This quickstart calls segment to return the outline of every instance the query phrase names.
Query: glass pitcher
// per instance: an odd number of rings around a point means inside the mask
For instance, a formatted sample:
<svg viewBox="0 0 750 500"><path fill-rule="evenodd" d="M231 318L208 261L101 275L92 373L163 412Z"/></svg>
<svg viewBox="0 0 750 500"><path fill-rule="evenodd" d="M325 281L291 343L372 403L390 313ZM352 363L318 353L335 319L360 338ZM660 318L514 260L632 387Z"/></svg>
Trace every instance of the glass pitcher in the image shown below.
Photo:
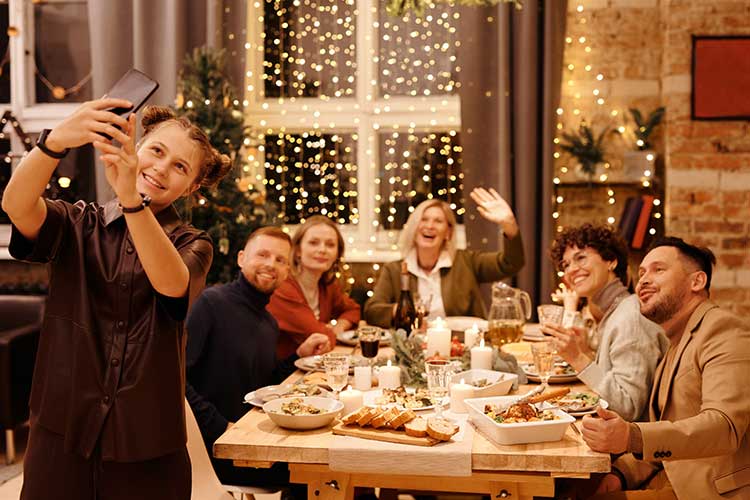
<svg viewBox="0 0 750 500"><path fill-rule="evenodd" d="M520 341L523 334L523 327L527 319L531 318L531 301L529 295L524 291L511 287L499 281L492 286L492 304L489 312L487 337L490 343L498 348L504 344Z"/></svg>

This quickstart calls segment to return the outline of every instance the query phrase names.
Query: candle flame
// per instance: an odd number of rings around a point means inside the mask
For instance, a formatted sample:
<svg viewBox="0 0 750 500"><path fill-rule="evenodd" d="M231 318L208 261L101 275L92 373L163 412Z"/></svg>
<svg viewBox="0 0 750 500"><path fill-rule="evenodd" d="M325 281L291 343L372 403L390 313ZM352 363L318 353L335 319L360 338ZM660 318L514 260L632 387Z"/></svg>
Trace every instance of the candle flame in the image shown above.
<svg viewBox="0 0 750 500"><path fill-rule="evenodd" d="M463 384L461 385L465 384L465 379L463 378L460 379L460 384Z"/></svg>
<svg viewBox="0 0 750 500"><path fill-rule="evenodd" d="M478 326L476 322L474 323L473 323L472 327L473 331L478 332Z"/></svg>
<svg viewBox="0 0 750 500"><path fill-rule="evenodd" d="M387 362L387 366L390 367L392 364L390 358Z"/></svg>
<svg viewBox="0 0 750 500"><path fill-rule="evenodd" d="M485 346L485 342L483 337L480 341L480 345L479 346L480 348L484 348Z"/></svg>
<svg viewBox="0 0 750 500"><path fill-rule="evenodd" d="M348 385L346 390L349 391L353 390L352 389L352 386L350 385Z"/></svg>

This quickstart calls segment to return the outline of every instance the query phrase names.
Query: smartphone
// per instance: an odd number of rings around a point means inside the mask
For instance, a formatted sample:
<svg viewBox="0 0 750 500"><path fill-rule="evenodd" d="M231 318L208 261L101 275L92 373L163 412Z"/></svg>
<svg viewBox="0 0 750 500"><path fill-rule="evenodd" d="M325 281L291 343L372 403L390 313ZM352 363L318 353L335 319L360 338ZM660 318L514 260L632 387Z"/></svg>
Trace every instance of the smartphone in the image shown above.
<svg viewBox="0 0 750 500"><path fill-rule="evenodd" d="M111 108L107 110L121 116L127 120L131 114L136 113L154 93L159 87L159 83L145 74L135 69L131 69L120 78L106 94L106 97L126 99L132 103L134 107L128 108ZM112 139L107 135L102 133L107 139Z"/></svg>

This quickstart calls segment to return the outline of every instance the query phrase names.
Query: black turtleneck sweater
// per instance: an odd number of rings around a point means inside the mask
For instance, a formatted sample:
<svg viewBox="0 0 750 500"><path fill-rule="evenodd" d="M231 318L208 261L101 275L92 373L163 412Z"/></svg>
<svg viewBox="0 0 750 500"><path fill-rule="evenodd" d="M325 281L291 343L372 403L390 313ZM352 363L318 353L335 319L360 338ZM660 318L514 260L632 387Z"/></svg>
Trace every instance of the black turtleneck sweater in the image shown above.
<svg viewBox="0 0 750 500"><path fill-rule="evenodd" d="M201 430L203 438L210 450L213 443L226 429L229 421L235 422L251 408L243 401L245 394L258 388L278 383L294 371L293 363L297 355L277 362L275 353L279 332L277 322L266 309L270 296L258 290L241 274L234 282L205 289L192 307L187 318L188 337L186 350L187 362L186 396Z"/></svg>

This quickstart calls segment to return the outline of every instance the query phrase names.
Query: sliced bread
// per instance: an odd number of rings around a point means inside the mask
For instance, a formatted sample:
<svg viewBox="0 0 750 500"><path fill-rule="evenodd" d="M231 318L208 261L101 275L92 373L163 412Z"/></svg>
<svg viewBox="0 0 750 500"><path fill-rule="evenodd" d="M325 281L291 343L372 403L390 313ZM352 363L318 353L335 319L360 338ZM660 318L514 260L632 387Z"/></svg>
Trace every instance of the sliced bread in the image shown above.
<svg viewBox="0 0 750 500"><path fill-rule="evenodd" d="M459 427L455 424L447 420L439 418L430 418L427 422L427 434L431 437L443 441L447 441L451 439L451 437L459 431Z"/></svg>
<svg viewBox="0 0 750 500"><path fill-rule="evenodd" d="M407 435L415 437L425 437L427 434L427 420L422 417L416 417L409 422L404 425L405 431Z"/></svg>

